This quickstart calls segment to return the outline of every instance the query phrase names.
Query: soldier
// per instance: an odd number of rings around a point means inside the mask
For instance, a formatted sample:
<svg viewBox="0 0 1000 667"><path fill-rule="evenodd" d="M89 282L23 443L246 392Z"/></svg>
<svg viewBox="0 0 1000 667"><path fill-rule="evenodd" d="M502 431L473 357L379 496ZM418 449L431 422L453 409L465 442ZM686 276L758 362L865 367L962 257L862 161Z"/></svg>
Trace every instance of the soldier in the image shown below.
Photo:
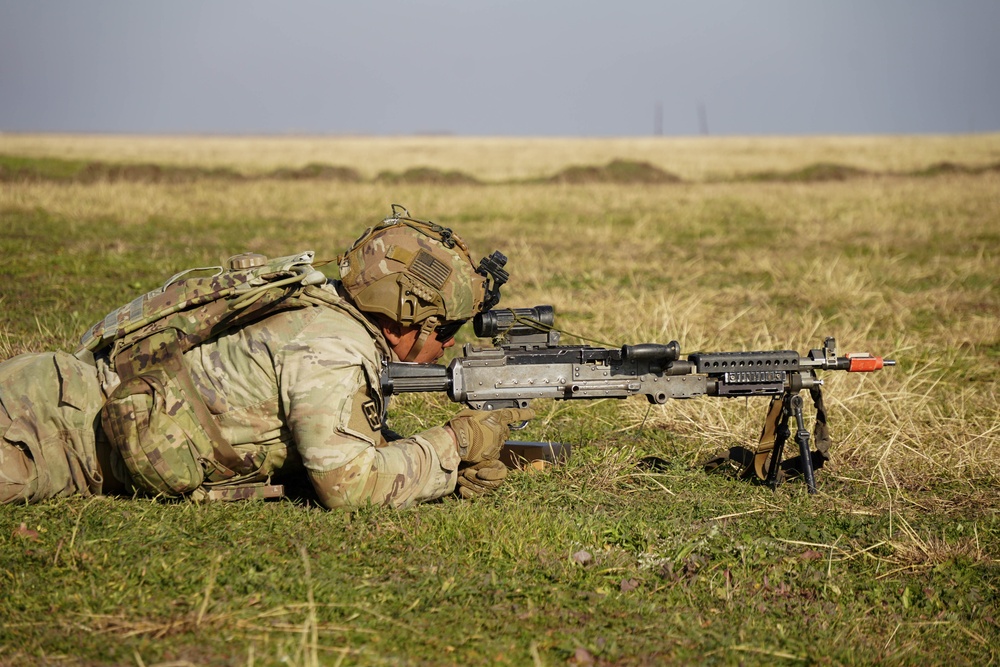
<svg viewBox="0 0 1000 667"><path fill-rule="evenodd" d="M130 493L228 499L280 495L279 482L308 478L320 502L327 508L353 507L367 503L402 507L457 492L465 499L496 489L507 471L497 458L510 424L533 417L531 410L462 411L446 424L403 439L386 429L379 376L386 361L435 362L452 344L461 325L482 310L489 286L487 276L478 272L463 241L446 228L397 214L365 232L341 258L341 281L328 281L314 269L300 284L260 287L265 291L219 310L228 319L212 320L212 302L179 324L165 315L124 338L113 326L143 297L113 313L84 337L86 345L74 356L62 352L21 355L0 365L0 502L32 502L69 494ZM249 304L241 316L230 313Z"/></svg>

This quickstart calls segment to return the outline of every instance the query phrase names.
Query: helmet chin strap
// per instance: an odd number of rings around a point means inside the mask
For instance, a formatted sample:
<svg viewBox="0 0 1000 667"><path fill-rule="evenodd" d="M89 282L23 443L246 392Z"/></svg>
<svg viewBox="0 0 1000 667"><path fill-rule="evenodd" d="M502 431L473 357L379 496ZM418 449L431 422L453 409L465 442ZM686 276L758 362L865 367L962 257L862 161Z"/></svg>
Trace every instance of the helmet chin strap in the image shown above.
<svg viewBox="0 0 1000 667"><path fill-rule="evenodd" d="M431 316L423 321L418 336L406 357L403 361L410 362L415 361L417 357L420 353L429 337L434 334L434 329L438 326L439 320L437 316Z"/></svg>

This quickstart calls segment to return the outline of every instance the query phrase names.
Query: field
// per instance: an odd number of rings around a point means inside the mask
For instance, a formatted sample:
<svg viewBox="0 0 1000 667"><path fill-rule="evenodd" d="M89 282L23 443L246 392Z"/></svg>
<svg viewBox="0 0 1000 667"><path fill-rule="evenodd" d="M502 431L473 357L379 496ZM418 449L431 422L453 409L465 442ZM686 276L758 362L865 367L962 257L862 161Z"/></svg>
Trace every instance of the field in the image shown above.
<svg viewBox="0 0 1000 667"><path fill-rule="evenodd" d="M698 465L715 451L756 442L766 401L706 398L651 407L644 401L538 402L538 417L519 438L572 443L573 457L563 466L514 473L495 495L470 503L451 499L399 511L370 507L334 514L300 501L200 505L140 499L66 499L0 510L0 665L317 665L992 664L1000 658L1000 276L1000 135L913 137L571 139L90 137L0 135L0 360L29 350L72 349L87 326L183 268L212 265L247 249L275 256L310 249L330 261L394 203L458 231L479 256L501 248L510 258L504 306L554 305L561 329L612 345L677 339L683 350L810 349L835 335L842 351L868 351L898 360L897 367L870 376L828 372L824 389L835 445L812 497L795 478L774 491ZM457 408L439 396L408 396L392 404L392 423L403 433L442 423Z"/></svg>

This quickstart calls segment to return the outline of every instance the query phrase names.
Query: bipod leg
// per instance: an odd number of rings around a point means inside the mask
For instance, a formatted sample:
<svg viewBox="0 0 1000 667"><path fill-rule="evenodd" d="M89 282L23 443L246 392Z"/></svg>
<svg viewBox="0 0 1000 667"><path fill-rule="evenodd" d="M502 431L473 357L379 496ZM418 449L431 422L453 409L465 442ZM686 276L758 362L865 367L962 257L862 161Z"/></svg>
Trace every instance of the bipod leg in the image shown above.
<svg viewBox="0 0 1000 667"><path fill-rule="evenodd" d="M815 494L816 490L812 457L810 449L810 433L805 427L803 411L803 401L800 395L797 394L790 399L791 410L794 414L797 424L797 430L794 438L799 446L802 469L808 488L808 493Z"/></svg>
<svg viewBox="0 0 1000 667"><path fill-rule="evenodd" d="M788 426L790 415L789 395L785 394L782 398L781 412L775 430L775 436L766 482L769 487L773 490L777 488L778 484L778 475L783 455L784 446L790 434L790 430Z"/></svg>

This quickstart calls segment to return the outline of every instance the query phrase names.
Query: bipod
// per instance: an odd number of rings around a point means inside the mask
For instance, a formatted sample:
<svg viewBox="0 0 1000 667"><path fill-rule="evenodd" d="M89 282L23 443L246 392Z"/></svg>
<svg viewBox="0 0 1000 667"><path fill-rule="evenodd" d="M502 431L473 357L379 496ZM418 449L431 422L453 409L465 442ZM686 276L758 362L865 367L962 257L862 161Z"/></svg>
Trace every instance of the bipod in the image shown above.
<svg viewBox="0 0 1000 667"><path fill-rule="evenodd" d="M789 421L794 414L797 428L795 435L795 440L799 447L801 466L807 485L809 494L816 494L815 478L810 445L810 433L805 427L802 397L797 393L786 392L782 397L781 410L774 433L774 443L770 459L766 482L770 488L776 489L779 483L778 477L785 444L791 434L789 426Z"/></svg>

